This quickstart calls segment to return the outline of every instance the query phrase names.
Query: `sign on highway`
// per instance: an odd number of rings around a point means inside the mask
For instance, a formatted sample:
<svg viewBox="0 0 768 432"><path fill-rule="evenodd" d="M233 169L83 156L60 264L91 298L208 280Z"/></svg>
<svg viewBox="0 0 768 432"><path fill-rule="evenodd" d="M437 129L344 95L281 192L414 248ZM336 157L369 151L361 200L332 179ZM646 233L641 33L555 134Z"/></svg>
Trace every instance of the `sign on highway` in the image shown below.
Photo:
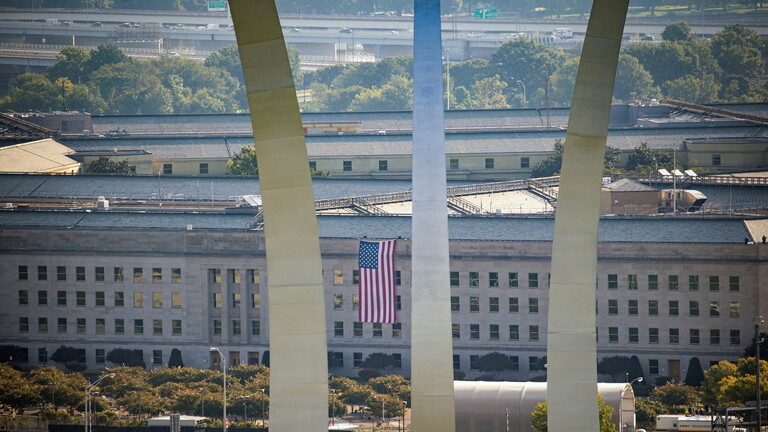
<svg viewBox="0 0 768 432"><path fill-rule="evenodd" d="M487 8L474 8L474 17L484 19L494 18L498 18L498 10L495 8L491 9Z"/></svg>
<svg viewBox="0 0 768 432"><path fill-rule="evenodd" d="M225 0L208 0L208 11L211 12L223 12L227 11L227 1Z"/></svg>

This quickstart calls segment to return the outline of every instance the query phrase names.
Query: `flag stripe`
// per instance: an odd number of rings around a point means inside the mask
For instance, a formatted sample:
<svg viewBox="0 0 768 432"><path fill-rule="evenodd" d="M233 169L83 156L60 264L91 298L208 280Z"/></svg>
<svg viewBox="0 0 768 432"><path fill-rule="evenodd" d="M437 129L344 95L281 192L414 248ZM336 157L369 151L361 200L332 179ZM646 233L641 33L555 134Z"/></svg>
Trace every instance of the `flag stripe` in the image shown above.
<svg viewBox="0 0 768 432"><path fill-rule="evenodd" d="M361 241L359 257L359 296L360 300L359 317L359 322L396 323L396 304L394 273L394 254L396 239L378 242Z"/></svg>

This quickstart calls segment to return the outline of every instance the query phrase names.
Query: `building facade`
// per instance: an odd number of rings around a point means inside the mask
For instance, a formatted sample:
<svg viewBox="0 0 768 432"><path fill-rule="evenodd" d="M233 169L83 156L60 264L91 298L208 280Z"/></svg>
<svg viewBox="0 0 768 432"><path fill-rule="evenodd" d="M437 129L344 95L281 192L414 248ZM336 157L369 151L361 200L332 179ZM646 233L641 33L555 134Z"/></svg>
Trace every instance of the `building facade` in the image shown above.
<svg viewBox="0 0 768 432"><path fill-rule="evenodd" d="M262 231L244 230L249 215L202 215L7 211L0 214L0 288L6 313L0 314L0 344L22 346L28 353L20 362L34 367L50 364L49 358L60 345L73 346L91 371L113 366L105 357L114 348L140 349L147 367L164 367L173 348L181 349L184 365L202 368L217 366L218 357L210 355L209 347L217 346L228 355L228 364L269 362L268 280ZM753 337L755 317L767 310L761 288L768 280L768 245L743 243L748 231L743 220L666 220L620 219L601 224L597 287L597 326L598 356L638 355L647 378L684 379L690 359L697 357L705 367L718 361L738 359ZM501 376L524 381L544 374L552 220L497 218L451 218L450 275L455 367L471 379L483 374L475 367L478 356L497 351L510 356L515 367ZM380 352L392 354L398 363L391 371L409 376L410 314L410 272L409 217L320 217L330 374L355 376L367 355ZM397 324L359 323L357 316L357 247L364 232L371 238L398 238L396 269Z"/></svg>

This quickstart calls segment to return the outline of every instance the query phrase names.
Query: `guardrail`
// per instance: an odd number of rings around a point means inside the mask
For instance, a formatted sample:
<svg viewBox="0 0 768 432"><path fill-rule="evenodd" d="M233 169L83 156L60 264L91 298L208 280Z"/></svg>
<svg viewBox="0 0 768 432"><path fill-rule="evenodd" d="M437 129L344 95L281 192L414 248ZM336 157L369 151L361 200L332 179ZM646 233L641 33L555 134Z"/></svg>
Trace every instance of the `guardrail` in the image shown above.
<svg viewBox="0 0 768 432"><path fill-rule="evenodd" d="M706 176L678 176L677 179L673 179L673 176L649 175L644 176L633 176L633 179L643 183L657 183L672 184L676 182L680 184L684 183L691 185L728 185L751 186L759 187L760 186L768 186L768 177L737 177L720 175Z"/></svg>

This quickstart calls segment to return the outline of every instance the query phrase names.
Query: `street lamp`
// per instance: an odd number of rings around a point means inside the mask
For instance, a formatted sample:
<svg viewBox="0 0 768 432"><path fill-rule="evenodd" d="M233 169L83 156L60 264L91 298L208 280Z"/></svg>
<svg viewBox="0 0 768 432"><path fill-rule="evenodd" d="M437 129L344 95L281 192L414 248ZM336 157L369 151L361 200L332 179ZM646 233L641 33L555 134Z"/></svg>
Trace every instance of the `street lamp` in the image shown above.
<svg viewBox="0 0 768 432"><path fill-rule="evenodd" d="M226 358L222 352L218 348L214 347L210 347L210 352L216 352L221 357L223 366L223 422L222 426L223 428L223 432L226 432L227 428L227 375Z"/></svg>
<svg viewBox="0 0 768 432"><path fill-rule="evenodd" d="M204 412L204 402L205 400L204 388L201 387L196 389L201 392L201 416L204 417L205 417Z"/></svg>
<svg viewBox="0 0 768 432"><path fill-rule="evenodd" d="M331 401L332 409L332 413L331 424L334 425L335 425L335 397L336 391L335 389L331 389L332 398Z"/></svg>
<svg viewBox="0 0 768 432"><path fill-rule="evenodd" d="M634 379L628 384L631 386L636 382L640 383L641 382L643 381L643 377L638 377Z"/></svg>
<svg viewBox="0 0 768 432"><path fill-rule="evenodd" d="M756 414L757 414L756 418L757 432L761 432L762 430L761 394L760 379L760 345L761 341L759 331L760 333L760 325L764 323L763 316L758 316L755 321L755 334L756 356Z"/></svg>
<svg viewBox="0 0 768 432"><path fill-rule="evenodd" d="M266 395L265 390L266 389L262 388L260 390L262 393L262 427L266 426L265 425L266 414L265 411L265 403Z"/></svg>
<svg viewBox="0 0 768 432"><path fill-rule="evenodd" d="M246 423L248 421L247 414L247 401L245 401L243 402L244 410L244 417ZM240 399L247 399L253 397L250 395L246 395L248 396L241 396Z"/></svg>
<svg viewBox="0 0 768 432"><path fill-rule="evenodd" d="M402 401L403 406L402 419L402 430L404 431L406 430L405 419L405 415L407 407L407 401Z"/></svg>
<svg viewBox="0 0 768 432"><path fill-rule="evenodd" d="M89 425L89 419L90 411L88 406L89 402L89 396L92 390L103 380L108 377L113 378L115 375L115 373L110 373L110 374L103 376L95 381L95 382L89 385L85 389L85 394L84 407L85 411L84 416L84 426L85 432L91 432L92 428L92 425Z"/></svg>

